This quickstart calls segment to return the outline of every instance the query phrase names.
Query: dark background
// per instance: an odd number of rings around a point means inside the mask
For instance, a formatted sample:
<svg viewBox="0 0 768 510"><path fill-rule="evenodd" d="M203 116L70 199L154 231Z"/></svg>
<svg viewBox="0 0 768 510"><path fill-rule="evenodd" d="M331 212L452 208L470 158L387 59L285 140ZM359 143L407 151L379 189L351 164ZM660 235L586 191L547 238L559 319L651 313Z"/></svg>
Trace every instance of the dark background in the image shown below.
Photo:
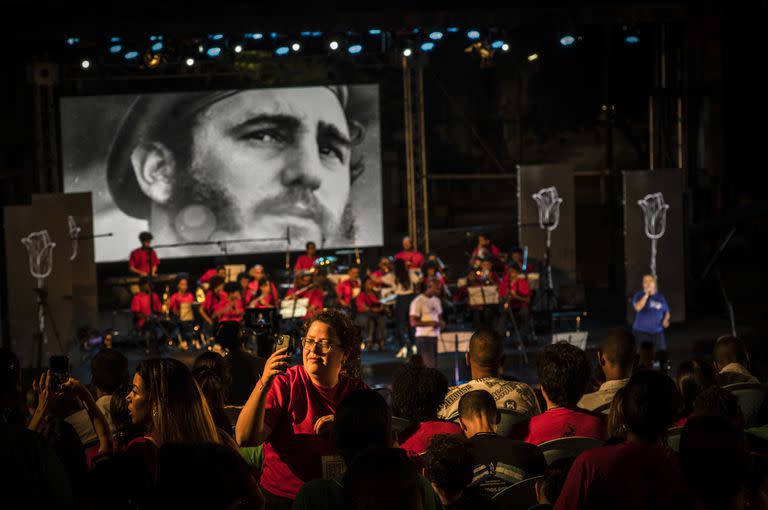
<svg viewBox="0 0 768 510"><path fill-rule="evenodd" d="M72 51L62 43L70 35L105 39L113 33L161 33L180 38L217 31L243 33L262 26L295 31L310 25L327 31L369 26L508 26L511 58L496 59L493 67L481 68L477 59L462 52L466 41L442 45L427 58L425 82L431 244L448 263L451 277L461 273L476 232L487 231L501 248L509 249L518 239L515 165L558 163L571 165L575 172L576 280L586 287L588 305L593 316L623 316L625 300L620 170L649 168L649 140L654 140L656 168L673 166L677 147L670 118L654 120L670 128L649 130L649 96L662 103L671 96L683 96L685 133L681 146L686 197L684 250L688 313L721 315L725 310L713 277L700 278L705 266L728 231L735 226L738 231L720 258L721 273L735 305L737 321L754 331L766 328L763 257L768 208L759 186L766 164L764 146L768 101L760 75L765 61L764 30L768 19L765 1L743 6L734 2L627 4L600 2L569 4L553 2L523 3L514 9L488 2L475 9L445 6L439 11L425 4L388 2L385 9L330 3L302 9L300 16L286 6L255 6L252 2L224 0L204 9L176 1L88 4L70 2L56 6L4 0L0 3L0 32L4 68L0 76L0 201L3 205L28 203L33 192L50 191L37 170L41 165L35 141L34 98L30 66L36 62L62 63L56 95L118 93L340 82L377 82L381 83L382 147L386 255L394 252L407 228L405 193L401 72L396 56L361 56L356 59L296 58L265 64L256 73L217 69L193 73L148 72L152 79L137 79L138 72L111 66L102 57L88 74L77 69L80 58L95 48ZM557 34L574 29L582 38L574 47L560 48ZM631 48L622 42L625 25L640 31L641 43ZM164 266L167 271L206 269L215 262L207 258L179 267ZM124 264L99 266L99 277L125 272ZM283 255L258 257L267 267L280 267ZM7 316L8 295L1 295L0 319ZM499 178L464 178L468 174L498 174ZM542 56L531 64L524 57L533 50ZM229 261L254 263L253 257L231 257ZM380 252L368 250L365 261L373 261ZM665 89L659 87L662 73L669 79Z"/></svg>

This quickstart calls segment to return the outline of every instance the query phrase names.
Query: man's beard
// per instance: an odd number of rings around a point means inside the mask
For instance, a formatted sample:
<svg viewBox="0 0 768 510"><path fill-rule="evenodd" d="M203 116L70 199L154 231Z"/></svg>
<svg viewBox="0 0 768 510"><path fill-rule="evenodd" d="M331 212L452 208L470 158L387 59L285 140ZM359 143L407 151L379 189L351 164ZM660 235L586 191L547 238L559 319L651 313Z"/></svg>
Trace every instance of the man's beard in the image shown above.
<svg viewBox="0 0 768 510"><path fill-rule="evenodd" d="M280 215L280 211L290 210L291 204L302 203L308 215L318 227L321 237L321 247L329 243L333 245L347 243L355 237L355 224L350 201L347 200L342 216L337 220L329 210L319 202L311 191L297 187L284 189L279 194L264 199L254 206L247 209L244 215L238 214L238 208L234 206L236 199L219 182L209 182L198 178L191 172L175 180L172 201L169 205L172 217L177 219L174 223L174 228L179 236L189 241L208 241L215 232L238 234L250 223L267 214ZM190 227L179 221L180 213L190 206L199 206L212 218L213 228L206 228L204 232Z"/></svg>

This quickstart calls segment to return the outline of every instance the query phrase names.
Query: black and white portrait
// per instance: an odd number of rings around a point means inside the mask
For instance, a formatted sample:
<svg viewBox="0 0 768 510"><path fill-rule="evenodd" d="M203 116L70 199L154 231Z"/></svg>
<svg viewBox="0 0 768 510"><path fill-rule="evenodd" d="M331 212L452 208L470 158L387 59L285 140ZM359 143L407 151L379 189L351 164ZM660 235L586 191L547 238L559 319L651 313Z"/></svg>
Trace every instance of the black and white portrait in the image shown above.
<svg viewBox="0 0 768 510"><path fill-rule="evenodd" d="M138 95L67 97L60 100L65 192L93 192L95 234L112 232L114 237L97 239L96 256L98 262L125 260L137 243L137 234L144 229L153 232L155 245L199 243L160 249L159 256L167 258L221 254L222 244L201 244L225 241L228 253L249 253L285 250L286 229L290 229L291 249L299 249L310 239L323 248L382 245L383 239L379 98L378 85L349 85Z"/></svg>

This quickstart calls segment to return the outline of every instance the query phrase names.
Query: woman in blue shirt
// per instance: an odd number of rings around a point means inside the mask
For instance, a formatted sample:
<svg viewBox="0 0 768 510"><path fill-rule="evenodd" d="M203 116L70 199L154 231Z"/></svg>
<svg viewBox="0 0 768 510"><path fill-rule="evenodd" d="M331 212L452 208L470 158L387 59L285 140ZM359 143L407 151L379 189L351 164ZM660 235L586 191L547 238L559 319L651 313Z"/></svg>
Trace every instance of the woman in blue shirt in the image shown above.
<svg viewBox="0 0 768 510"><path fill-rule="evenodd" d="M632 302L636 315L633 327L633 332L638 343L647 342L652 342L657 351L666 351L667 348L663 330L669 327L670 319L669 307L665 298L657 289L657 282L655 277L651 275L644 275L643 280L643 290L636 293L632 298Z"/></svg>

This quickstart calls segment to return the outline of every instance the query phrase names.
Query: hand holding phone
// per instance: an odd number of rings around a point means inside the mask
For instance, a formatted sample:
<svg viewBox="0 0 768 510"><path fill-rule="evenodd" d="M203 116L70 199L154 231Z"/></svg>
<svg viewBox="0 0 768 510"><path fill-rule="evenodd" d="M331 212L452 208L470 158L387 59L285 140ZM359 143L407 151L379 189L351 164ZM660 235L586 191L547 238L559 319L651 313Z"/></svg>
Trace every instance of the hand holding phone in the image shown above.
<svg viewBox="0 0 768 510"><path fill-rule="evenodd" d="M50 386L53 393L61 393L63 390L62 385L69 380L69 360L67 356L51 356L49 360L51 379Z"/></svg>

